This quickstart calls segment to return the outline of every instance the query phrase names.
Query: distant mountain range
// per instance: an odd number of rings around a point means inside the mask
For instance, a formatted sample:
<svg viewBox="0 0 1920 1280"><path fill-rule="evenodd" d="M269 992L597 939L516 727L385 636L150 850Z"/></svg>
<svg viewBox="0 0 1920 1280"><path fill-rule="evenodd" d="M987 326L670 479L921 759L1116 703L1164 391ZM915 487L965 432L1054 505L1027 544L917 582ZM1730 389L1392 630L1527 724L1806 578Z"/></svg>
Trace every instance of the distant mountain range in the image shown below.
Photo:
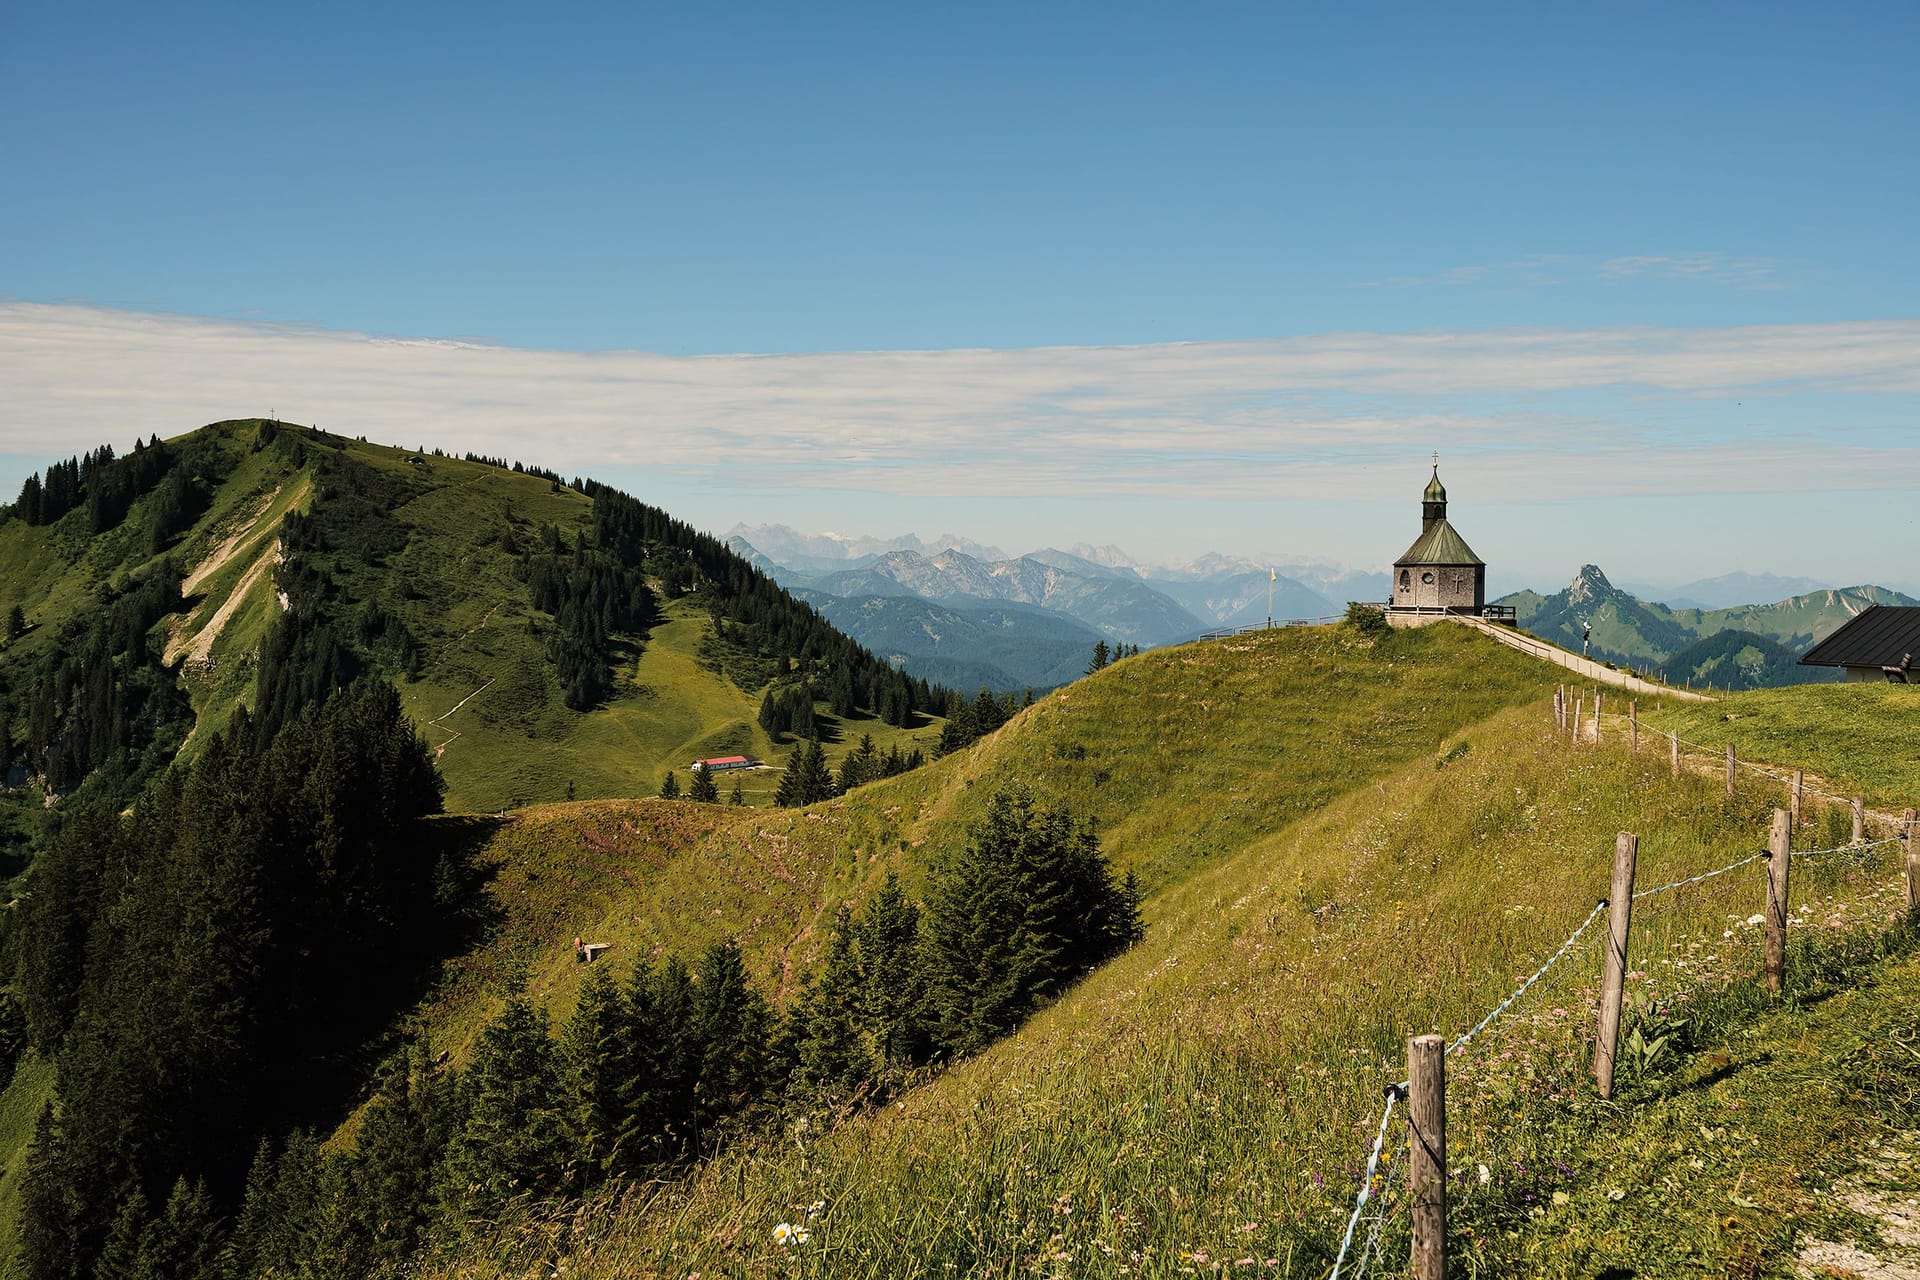
<svg viewBox="0 0 1920 1280"><path fill-rule="evenodd" d="M1642 600L1611 583L1597 566L1585 565L1563 591L1548 595L1523 590L1494 602L1514 606L1520 627L1578 651L1585 641L1593 657L1664 674L1670 679L1737 688L1831 678L1799 667L1792 660L1873 604L1914 605L1920 602L1895 591L1872 585L1816 589L1765 604L1743 604L1715 609L1679 608ZM1710 582L1737 580L1747 575L1730 575Z"/></svg>
<svg viewBox="0 0 1920 1280"><path fill-rule="evenodd" d="M909 674L960 688L1046 689L1080 675L1095 641L1154 646L1184 641L1215 628L1337 616L1350 600L1382 600L1389 593L1390 574L1315 560L1211 553L1180 563L1149 564L1112 545L1038 549L1017 557L954 533L932 538L803 533L779 524L734 528L727 544L784 585L807 598L836 626ZM1915 604L1900 592L1869 585L1833 589L1807 578L1739 571L1666 588L1615 586L1597 566L1585 565L1564 590L1549 595L1527 589L1504 597L1525 629L1578 649L1589 623L1594 656L1686 681L1736 687L1827 678L1797 665L1797 656L1870 604Z"/></svg>
<svg viewBox="0 0 1920 1280"><path fill-rule="evenodd" d="M1181 565L1149 566L1112 547L1044 548L1016 558L951 534L927 542L913 535L893 538L800 533L784 526L737 527L727 538L730 548L815 605L834 624L912 675L963 688L977 683L1001 689L1049 688L1081 674L1098 640L1151 647L1188 640L1212 628L1337 615L1352 595L1375 599L1386 594L1387 574L1354 574L1343 567L1305 561L1297 566L1308 582L1248 558L1211 554Z"/></svg>

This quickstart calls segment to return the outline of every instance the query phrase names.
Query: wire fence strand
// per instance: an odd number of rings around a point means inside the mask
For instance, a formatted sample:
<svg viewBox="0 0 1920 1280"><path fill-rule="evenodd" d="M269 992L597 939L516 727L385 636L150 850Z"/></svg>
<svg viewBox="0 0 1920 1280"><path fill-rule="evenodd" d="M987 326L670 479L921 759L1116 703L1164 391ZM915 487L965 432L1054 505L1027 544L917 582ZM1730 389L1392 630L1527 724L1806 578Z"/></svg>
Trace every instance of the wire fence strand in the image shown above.
<svg viewBox="0 0 1920 1280"><path fill-rule="evenodd" d="M1343 1240L1330 1279L1339 1280L1346 1257L1351 1247L1357 1225L1372 1194L1374 1177L1381 1156L1388 1124L1396 1103L1404 1097L1403 1086L1391 1085L1385 1090L1386 1102L1378 1131L1369 1155L1362 1184L1353 1210L1349 1218ZM1360 1265L1365 1266L1363 1254Z"/></svg>

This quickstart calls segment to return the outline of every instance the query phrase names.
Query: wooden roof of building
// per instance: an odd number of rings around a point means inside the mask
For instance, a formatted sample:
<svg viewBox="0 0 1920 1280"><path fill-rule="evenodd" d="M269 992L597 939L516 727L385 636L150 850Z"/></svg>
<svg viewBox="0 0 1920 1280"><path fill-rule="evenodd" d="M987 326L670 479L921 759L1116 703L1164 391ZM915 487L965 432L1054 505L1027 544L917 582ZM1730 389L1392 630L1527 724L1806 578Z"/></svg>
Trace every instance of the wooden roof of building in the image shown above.
<svg viewBox="0 0 1920 1280"><path fill-rule="evenodd" d="M1920 662L1920 606L1897 606L1875 605L1853 618L1800 658L1801 665L1852 667L1898 667L1909 654Z"/></svg>
<svg viewBox="0 0 1920 1280"><path fill-rule="evenodd" d="M1427 565L1432 566L1484 566L1484 562L1479 559L1446 519L1442 518L1426 529L1411 547L1395 561L1395 567Z"/></svg>

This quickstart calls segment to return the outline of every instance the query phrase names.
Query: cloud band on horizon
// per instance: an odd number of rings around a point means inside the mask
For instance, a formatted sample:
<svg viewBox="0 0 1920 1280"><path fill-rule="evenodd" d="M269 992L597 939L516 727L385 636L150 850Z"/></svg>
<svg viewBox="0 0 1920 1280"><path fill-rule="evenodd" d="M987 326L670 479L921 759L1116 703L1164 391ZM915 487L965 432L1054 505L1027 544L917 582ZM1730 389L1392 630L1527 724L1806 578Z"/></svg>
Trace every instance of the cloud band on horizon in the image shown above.
<svg viewBox="0 0 1920 1280"><path fill-rule="evenodd" d="M1427 452L1471 456L1483 486L1516 502L1541 475L1556 476L1560 494L1858 490L1920 485L1920 450L1907 427L1920 400L1920 319L1707 328L1514 329L1413 333L1334 333L1268 340L1145 346L693 356L534 350L126 311L83 305L0 302L0 451L49 457L151 433L175 435L211 420L267 414L392 443L501 455L584 475L606 466L712 478L740 490L809 486L904 495L1380 498L1377 464ZM1802 397L1832 408L1816 433L1799 420L1758 427L1745 400L1781 405Z"/></svg>

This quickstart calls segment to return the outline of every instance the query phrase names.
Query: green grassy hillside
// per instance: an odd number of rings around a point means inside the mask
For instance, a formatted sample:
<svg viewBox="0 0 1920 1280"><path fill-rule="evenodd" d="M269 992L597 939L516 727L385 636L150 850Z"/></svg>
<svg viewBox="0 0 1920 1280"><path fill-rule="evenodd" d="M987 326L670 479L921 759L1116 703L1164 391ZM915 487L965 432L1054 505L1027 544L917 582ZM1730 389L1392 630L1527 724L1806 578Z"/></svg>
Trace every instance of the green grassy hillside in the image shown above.
<svg viewBox="0 0 1920 1280"><path fill-rule="evenodd" d="M1892 684L1843 683L1754 690L1717 696L1712 703L1667 703L1644 715L1648 724L1717 752L1732 744L1739 759L1805 769L1820 785L1841 795L1863 794L1877 808L1895 810L1920 803L1920 688Z"/></svg>
<svg viewBox="0 0 1920 1280"><path fill-rule="evenodd" d="M1640 834L1640 884L1667 881L1744 856L1761 836L1775 789L1746 780L1731 802L1713 777L1669 777L1664 752L1572 746L1551 731L1546 696L1554 673L1464 631L1435 626L1369 648L1348 630L1293 631L1147 654L1061 692L964 757L793 818L785 829L727 820L645 860L637 850L620 858L634 880L661 885L688 858L742 866L740 885L713 895L709 928L743 931L768 982L811 951L808 928L830 903L871 883L881 866L923 867L996 782L1016 779L1099 815L1107 848L1153 883L1146 941L1095 973L1012 1038L878 1112L745 1144L685 1180L516 1231L433 1274L528 1277L563 1257L568 1275L1183 1275L1249 1266L1271 1274L1322 1275L1340 1236L1386 1081L1399 1078L1408 1033L1465 1030L1557 945L1605 893L1615 832ZM1465 1159L1502 1169L1465 1220L1504 1232L1532 1222L1528 1206L1569 1185L1551 1163L1523 1177L1541 1151L1562 1158L1562 1120L1591 1050L1580 1042L1598 958L1589 942L1459 1069L1474 1091L1450 1140ZM1734 923L1760 907L1763 882L1751 872L1671 895L1643 912L1631 955L1634 1018L1752 970L1759 932ZM1884 914L1890 862L1880 854L1803 865L1797 900L1821 905L1835 924ZM809 1242L783 1250L771 1233L817 1206ZM560 1002L577 966L554 959L534 981ZM1588 1140L1614 1142L1625 1113L1605 1111ZM594 823L645 829L643 817L600 809ZM644 886L631 917L669 919ZM1496 1272L1519 1246L1502 1242L1481 1252ZM660 937L651 923L630 933L637 949ZM536 885L565 865L551 853Z"/></svg>
<svg viewBox="0 0 1920 1280"><path fill-rule="evenodd" d="M561 799L653 794L667 771L709 754L747 753L781 765L789 749L758 727L759 688L741 688L702 650L712 626L702 602L661 591L665 613L647 634L616 635L612 689L599 706L583 712L566 707L544 634L552 620L533 608L518 556L551 526L566 545L580 545L593 509L588 496L543 477L490 463L459 460L249 420L216 424L166 443L201 460L205 510L163 549L183 576L184 607L158 627L150 643L181 669L196 715L189 753L250 700L261 638L285 608L274 587L285 517L314 507L316 469L329 465L332 502L365 501L366 546L322 556L348 623L379 611L398 619L416 656L398 683L405 706L437 749L451 811L485 812ZM95 596L97 585L141 571L159 562L142 535L150 498L143 498L116 529L90 535L81 510L50 526L0 522L0 615L18 603L31 625L0 659L18 675L50 645L58 625ZM928 749L938 740L939 722L921 716L909 731L859 716L826 726L831 764L869 732L880 748ZM777 771L742 776L749 803L770 802Z"/></svg>
<svg viewBox="0 0 1920 1280"><path fill-rule="evenodd" d="M505 923L488 947L456 965L448 999L424 1016L455 1044L464 1044L523 972L563 1015L582 971L570 947L575 935L611 944L614 961L738 936L772 995L781 996L817 959L822 924L843 901L857 903L892 869L917 893L929 868L955 852L995 788L1015 782L1095 823L1107 854L1151 891L1178 884L1413 760L1426 758L1502 707L1548 695L1552 669L1456 628L1430 628L1371 645L1348 630L1298 628L1138 655L1045 698L978 747L806 811L737 810L659 801L545 806L509 816L487 840L478 858L499 868L489 894Z"/></svg>

